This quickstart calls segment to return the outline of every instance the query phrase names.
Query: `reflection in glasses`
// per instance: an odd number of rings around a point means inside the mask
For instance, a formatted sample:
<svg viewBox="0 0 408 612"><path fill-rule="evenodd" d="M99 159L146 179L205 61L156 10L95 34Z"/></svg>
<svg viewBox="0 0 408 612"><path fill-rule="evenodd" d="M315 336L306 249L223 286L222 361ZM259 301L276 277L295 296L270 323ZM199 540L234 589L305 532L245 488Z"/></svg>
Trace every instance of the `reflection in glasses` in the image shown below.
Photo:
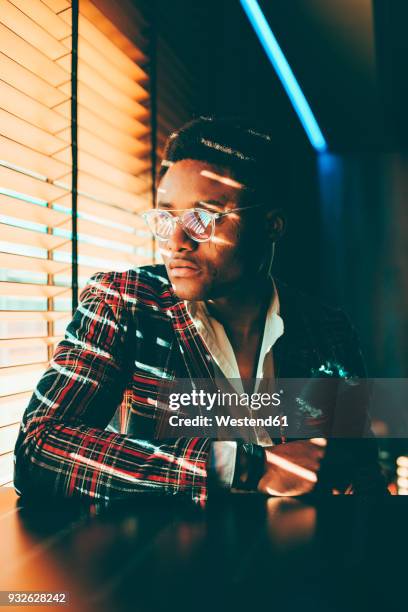
<svg viewBox="0 0 408 612"><path fill-rule="evenodd" d="M236 213L262 206L264 204L253 204L255 205L238 208L224 212L213 212L199 208L182 209L176 212L181 214L176 216L174 211L171 212L164 209L154 209L140 213L155 238L163 242L169 240L175 230L176 224L180 225L185 233L193 240L197 242L206 242L213 239L215 231L215 221L227 215L236 215Z"/></svg>

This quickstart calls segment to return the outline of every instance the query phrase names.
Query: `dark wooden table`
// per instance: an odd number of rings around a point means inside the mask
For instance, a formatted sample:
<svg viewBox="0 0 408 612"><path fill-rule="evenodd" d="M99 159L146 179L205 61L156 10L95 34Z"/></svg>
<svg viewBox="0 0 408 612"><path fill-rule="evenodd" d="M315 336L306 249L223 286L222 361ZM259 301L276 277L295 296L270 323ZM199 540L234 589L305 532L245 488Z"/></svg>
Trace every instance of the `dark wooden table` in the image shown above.
<svg viewBox="0 0 408 612"><path fill-rule="evenodd" d="M143 497L105 509L66 502L56 505L46 499L43 504L20 503L13 490L0 490L1 567L0 590L66 591L71 595L68 606L40 606L45 610L101 611L204 610L297 610L301 611L404 610L408 608L408 498L394 497L367 500L351 496L302 500L265 498L257 495L235 495L211 501L202 509L176 499Z"/></svg>

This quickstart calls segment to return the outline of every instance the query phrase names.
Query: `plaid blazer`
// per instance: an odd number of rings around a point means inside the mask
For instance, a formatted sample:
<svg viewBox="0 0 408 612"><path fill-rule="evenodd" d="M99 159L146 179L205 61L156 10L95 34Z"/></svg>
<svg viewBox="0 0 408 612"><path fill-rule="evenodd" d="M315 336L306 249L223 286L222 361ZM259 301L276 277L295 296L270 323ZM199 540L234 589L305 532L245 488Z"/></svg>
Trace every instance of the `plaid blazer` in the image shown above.
<svg viewBox="0 0 408 612"><path fill-rule="evenodd" d="M158 396L164 378L208 378L214 375L211 356L187 311L184 302L175 295L163 265L142 267L122 273L97 273L81 293L79 305L46 371L37 385L23 418L15 449L15 487L19 494L51 495L67 497L83 497L103 502L134 495L141 492L185 495L198 502L204 502L208 493L207 463L211 440L203 437L186 437L157 440ZM286 330L273 347L276 377L308 377L326 365L333 376L342 376L344 372L364 377L364 368L355 333L342 311L326 307L275 279Z"/></svg>

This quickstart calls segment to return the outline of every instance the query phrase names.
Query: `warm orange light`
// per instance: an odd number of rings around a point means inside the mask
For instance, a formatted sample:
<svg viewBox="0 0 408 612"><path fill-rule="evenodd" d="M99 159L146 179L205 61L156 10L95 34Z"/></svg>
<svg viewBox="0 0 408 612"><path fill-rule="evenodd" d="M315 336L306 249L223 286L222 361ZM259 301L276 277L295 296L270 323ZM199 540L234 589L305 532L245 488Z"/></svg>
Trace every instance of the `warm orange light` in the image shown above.
<svg viewBox="0 0 408 612"><path fill-rule="evenodd" d="M67 97L63 92L52 86L36 75L2 53L0 53L0 78L13 87L29 96L44 105L50 108L64 101Z"/></svg>
<svg viewBox="0 0 408 612"><path fill-rule="evenodd" d="M207 170L203 170L199 173L203 176L212 180L222 183L226 185L237 189L241 189L245 188L244 184L240 183L241 182L236 181L229 177L220 175L216 173Z"/></svg>
<svg viewBox="0 0 408 612"><path fill-rule="evenodd" d="M310 442L318 446L322 447L326 447L327 445L327 439L325 438L312 438L311 437Z"/></svg>
<svg viewBox="0 0 408 612"><path fill-rule="evenodd" d="M57 274L65 270L70 271L71 269L71 264L63 263L49 259L45 259L13 254L2 252L1 257L2 267L11 270L23 270L36 273Z"/></svg>
<svg viewBox="0 0 408 612"><path fill-rule="evenodd" d="M71 291L69 288L50 285L46 285L31 283L33 284L24 283L0 281L0 295L5 296L9 296L42 297L54 297L58 296L70 299L71 295Z"/></svg>
<svg viewBox="0 0 408 612"><path fill-rule="evenodd" d="M42 129L37 127L18 117L0 108L0 131L2 135L44 154L50 155L65 148L69 148L69 143L53 135Z"/></svg>
<svg viewBox="0 0 408 612"><path fill-rule="evenodd" d="M296 464L272 452L266 451L267 457L268 462L278 466L286 471L296 475L303 479L313 483L317 483L317 476L314 472ZM277 495L276 491L269 493L272 495Z"/></svg>
<svg viewBox="0 0 408 612"><path fill-rule="evenodd" d="M314 536L316 525L316 508L305 505L298 500L291 498L281 498L271 498L267 500L267 515L268 531L275 545L282 547L287 551L292 544L297 547L300 542L307 542Z"/></svg>
<svg viewBox="0 0 408 612"><path fill-rule="evenodd" d="M43 181L41 181L11 169L0 167L0 184L2 188L11 190L44 201L52 201L63 195L67 191Z"/></svg>
<svg viewBox="0 0 408 612"><path fill-rule="evenodd" d="M54 19L50 20L49 25L50 27L46 29L36 23L29 17L12 3L7 0L0 0L0 21L8 28L17 34L24 40L28 41L33 46L51 59L55 60L63 55L66 51L65 47L51 34L51 23ZM30 3L25 0L22 4L26 11ZM17 3L22 0L16 0Z"/></svg>
<svg viewBox="0 0 408 612"><path fill-rule="evenodd" d="M121 143L121 149L113 147L106 141L94 135L86 129L80 128L78 135L79 148L91 154L108 162L112 162L114 166L124 170L132 171L132 167L138 171L140 167L140 161L133 156L136 155L143 157L149 153L149 145L137 141L133 139L130 147L124 146L124 142ZM65 129L58 133L58 137L67 143L70 143L71 134L69 129Z"/></svg>
<svg viewBox="0 0 408 612"><path fill-rule="evenodd" d="M12 478L12 448L19 420L32 390L47 366L48 348L58 341L70 314L67 310L72 299L70 285L72 266L69 262L72 246L69 236L56 236L52 229L71 230L71 54L71 3L66 0L0 0L0 34L3 52L0 56L0 186L9 193L0 196L0 212L6 217L0 227L4 251L2 261L8 275L0 283L0 295L7 306L29 309L0 312L0 349L3 366L0 370L0 428L0 486ZM90 2L81 0L79 26L78 186L79 286L96 271L127 268L152 262L152 241L147 232L128 231L146 229L143 222L134 212L151 207L149 116L147 74L138 60L147 65L147 58ZM38 230L17 227L21 222L39 224ZM66 212L57 209L59 205L67 208ZM28 310L47 307L47 311ZM143 255L135 254L137 246ZM66 310L57 313L58 306Z"/></svg>
<svg viewBox="0 0 408 612"><path fill-rule="evenodd" d="M27 16L47 32L51 34L55 39L60 40L71 35L71 29L65 21L64 21L40 0L30 0L28 3L27 0L14 0L11 2L21 10Z"/></svg>
<svg viewBox="0 0 408 612"><path fill-rule="evenodd" d="M51 85L56 87L69 80L69 74L65 70L28 42L15 33L13 28L9 29L0 23L0 37L2 44L2 48L7 51L7 55L14 60Z"/></svg>

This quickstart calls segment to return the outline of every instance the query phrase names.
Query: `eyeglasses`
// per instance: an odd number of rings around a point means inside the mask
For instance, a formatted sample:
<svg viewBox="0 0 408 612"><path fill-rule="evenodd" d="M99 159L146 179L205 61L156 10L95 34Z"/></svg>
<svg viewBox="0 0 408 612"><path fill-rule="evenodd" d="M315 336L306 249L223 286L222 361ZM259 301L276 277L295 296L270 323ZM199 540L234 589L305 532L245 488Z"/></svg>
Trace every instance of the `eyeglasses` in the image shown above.
<svg viewBox="0 0 408 612"><path fill-rule="evenodd" d="M212 212L199 208L183 209L177 212L183 213L179 216L176 216L172 213L166 210L160 209L152 209L141 214L153 235L160 241L164 242L169 240L173 233L177 223L181 226L184 232L193 240L197 242L206 242L212 239L215 233L215 221L227 215L260 206L264 204L253 204L255 205L238 208L225 212Z"/></svg>

